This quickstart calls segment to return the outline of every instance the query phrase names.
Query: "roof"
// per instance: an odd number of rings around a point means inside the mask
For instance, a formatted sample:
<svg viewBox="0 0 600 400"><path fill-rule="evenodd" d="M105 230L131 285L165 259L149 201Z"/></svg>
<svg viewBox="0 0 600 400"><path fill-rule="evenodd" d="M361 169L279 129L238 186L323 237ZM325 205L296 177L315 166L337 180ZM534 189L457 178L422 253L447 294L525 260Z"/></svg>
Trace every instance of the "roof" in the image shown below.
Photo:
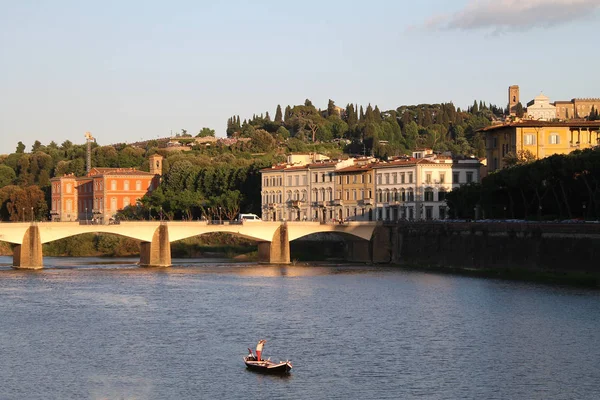
<svg viewBox="0 0 600 400"><path fill-rule="evenodd" d="M497 125L488 126L481 129L479 131L487 132L507 128L532 127L594 127L600 130L600 121L576 121L554 122L549 121L527 120L523 120L523 121Z"/></svg>
<svg viewBox="0 0 600 400"><path fill-rule="evenodd" d="M361 172L370 171L374 168L372 164L365 164L367 165L357 166L351 166L344 168L336 170L336 173L340 173Z"/></svg>

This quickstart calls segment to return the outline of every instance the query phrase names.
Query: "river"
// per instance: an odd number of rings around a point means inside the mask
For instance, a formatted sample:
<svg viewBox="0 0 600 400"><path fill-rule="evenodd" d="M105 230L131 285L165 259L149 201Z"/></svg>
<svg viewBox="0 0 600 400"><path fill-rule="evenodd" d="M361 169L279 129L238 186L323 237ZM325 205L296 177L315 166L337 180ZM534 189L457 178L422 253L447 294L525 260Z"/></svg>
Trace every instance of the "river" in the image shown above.
<svg viewBox="0 0 600 400"><path fill-rule="evenodd" d="M46 269L39 271L17 271L10 268L11 257L0 257L0 400L9 399L401 399L600 399L600 292L596 290L417 272L385 267L331 264L280 266L237 264L217 259L177 259L169 269L142 269L135 266L136 259L75 258L44 258ZM267 339L264 354L274 360L291 358L294 368L288 377L263 376L246 370L241 357L262 338Z"/></svg>

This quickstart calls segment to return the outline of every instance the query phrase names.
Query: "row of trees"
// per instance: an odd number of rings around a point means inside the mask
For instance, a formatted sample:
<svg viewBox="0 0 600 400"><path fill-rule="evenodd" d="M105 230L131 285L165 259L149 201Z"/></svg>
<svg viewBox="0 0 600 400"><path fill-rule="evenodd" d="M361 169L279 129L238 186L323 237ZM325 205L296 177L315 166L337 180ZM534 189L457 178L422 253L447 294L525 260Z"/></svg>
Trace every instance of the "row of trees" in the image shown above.
<svg viewBox="0 0 600 400"><path fill-rule="evenodd" d="M533 162L520 162L511 167L489 175L479 184L466 185L449 193L447 199L451 214L459 218L473 218L476 208L487 218L548 219L554 220L575 219L598 219L600 215L600 148L575 151L567 155L555 155Z"/></svg>
<svg viewBox="0 0 600 400"><path fill-rule="evenodd" d="M294 139L307 143L327 142L345 140L347 145L344 149L346 153L373 155L379 157L406 154L419 147L429 147L437 151L451 151L456 154L485 156L485 145L483 136L477 132L480 128L490 125L492 120L501 118L504 112L502 108L482 102L476 103L466 111L462 111L450 103L401 106L394 110L381 111L377 105L373 107L369 104L366 108L350 103L344 108L337 107L331 99L326 110L317 109L308 98L303 105L287 106L283 112L279 104L276 109L275 118L271 119L270 114L253 115L251 119L240 121L239 115L229 118L227 124L227 136L253 137L258 131L263 136L270 135L278 144Z"/></svg>

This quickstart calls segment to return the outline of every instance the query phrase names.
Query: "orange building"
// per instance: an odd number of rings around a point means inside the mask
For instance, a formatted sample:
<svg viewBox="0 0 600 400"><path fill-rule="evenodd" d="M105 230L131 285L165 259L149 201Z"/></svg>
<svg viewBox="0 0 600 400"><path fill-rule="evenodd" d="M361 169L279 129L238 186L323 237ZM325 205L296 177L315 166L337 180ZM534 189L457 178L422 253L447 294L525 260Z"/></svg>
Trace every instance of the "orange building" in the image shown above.
<svg viewBox="0 0 600 400"><path fill-rule="evenodd" d="M141 171L131 168L92 168L85 177L76 177L71 174L51 179L51 221L59 221L93 220L101 223L106 223L119 211L130 205L135 205L139 199L159 186L162 169L162 156L155 154L150 157L150 172Z"/></svg>

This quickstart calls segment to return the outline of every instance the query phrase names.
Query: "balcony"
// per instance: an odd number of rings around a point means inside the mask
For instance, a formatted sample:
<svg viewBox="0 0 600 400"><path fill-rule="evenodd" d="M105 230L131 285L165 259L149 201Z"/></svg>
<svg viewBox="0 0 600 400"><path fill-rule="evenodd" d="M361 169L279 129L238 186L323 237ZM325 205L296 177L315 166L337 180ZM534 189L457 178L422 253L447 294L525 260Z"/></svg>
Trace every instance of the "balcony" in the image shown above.
<svg viewBox="0 0 600 400"><path fill-rule="evenodd" d="M369 198L366 198L362 200L362 205L366 206L369 205L373 205L374 203L373 199Z"/></svg>
<svg viewBox="0 0 600 400"><path fill-rule="evenodd" d="M277 203L268 203L267 207L270 209L276 209L278 205Z"/></svg>
<svg viewBox="0 0 600 400"><path fill-rule="evenodd" d="M339 199L335 199L337 200L332 200L331 203L332 206L343 206L343 200Z"/></svg>
<svg viewBox="0 0 600 400"><path fill-rule="evenodd" d="M313 207L318 207L316 208L325 207L327 206L327 202L325 201L314 201L312 204Z"/></svg>
<svg viewBox="0 0 600 400"><path fill-rule="evenodd" d="M290 205L291 203L291 207L296 208L300 208L304 206L305 202L301 200L291 200Z"/></svg>

